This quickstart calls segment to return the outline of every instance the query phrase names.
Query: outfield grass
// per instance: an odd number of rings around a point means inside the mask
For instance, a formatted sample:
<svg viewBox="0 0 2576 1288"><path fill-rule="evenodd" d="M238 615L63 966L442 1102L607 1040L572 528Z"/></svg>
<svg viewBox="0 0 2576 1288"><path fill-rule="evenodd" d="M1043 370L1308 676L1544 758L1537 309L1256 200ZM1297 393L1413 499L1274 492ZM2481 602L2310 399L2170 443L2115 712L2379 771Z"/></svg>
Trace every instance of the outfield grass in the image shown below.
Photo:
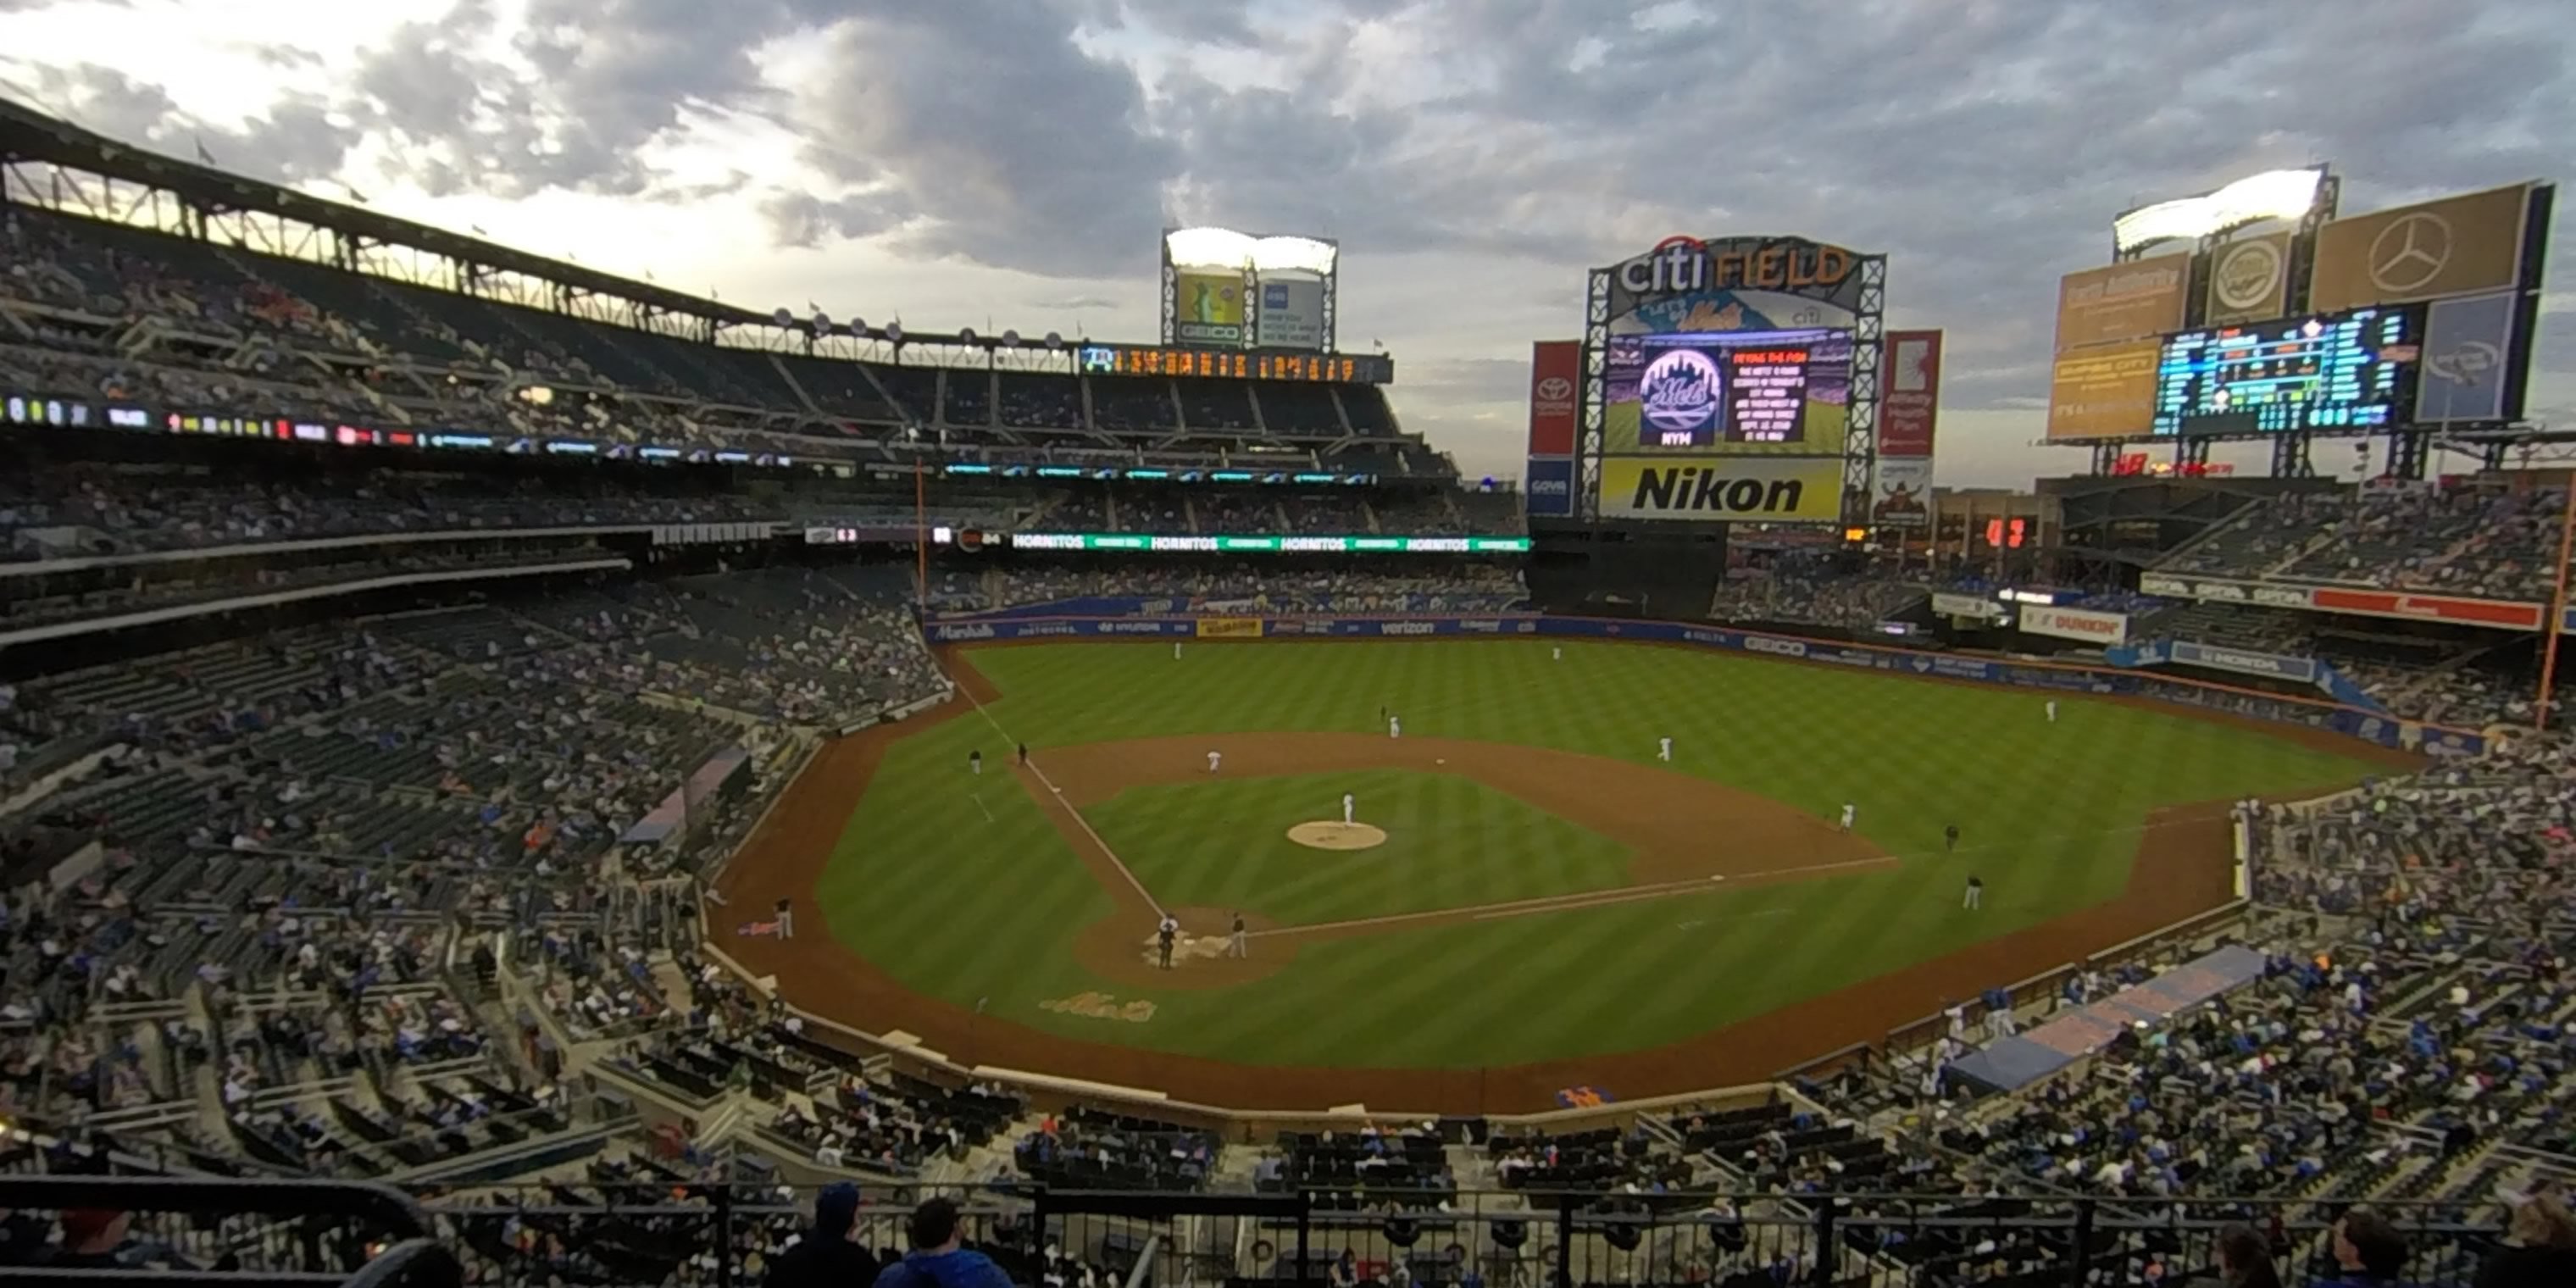
<svg viewBox="0 0 2576 1288"><path fill-rule="evenodd" d="M1191 643L1177 662L1166 644L1076 644L984 650L972 656L1004 693L984 719L953 720L898 741L852 817L818 893L833 934L913 988L1023 1024L1084 1038L1253 1063L1469 1068L1654 1046L1854 983L2117 895L2146 815L2154 806L2349 784L2373 767L2265 734L2126 704L2063 696L2055 725L2034 693L1671 649L1567 642L1561 663L1543 640L1365 644ZM1843 877L1309 945L1278 975L1222 991L1142 992L1160 1008L1151 1023L1126 1025L1046 1012L1037 1003L1092 989L1138 997L1074 962L1073 936L1111 906L1039 809L1002 774L966 775L968 749L998 764L1016 740L1040 749L1148 736L1291 730L1382 731L1381 704L1401 712L1407 734L1545 746L1651 764L1658 735L1677 739L1672 767L1831 818L1845 799L1860 805L1859 830L1904 863ZM1233 822L1265 808L1322 818L1306 787L1278 779L1273 802L1253 783L1132 789L1085 815L1167 904L1248 905L1293 921L1273 900L1321 909L1327 894L1297 878L1332 857L1300 849L1286 881L1259 848L1279 830ZM1431 885L1380 877L1368 898L1439 907L1451 889L1555 891L1617 863L1608 841L1541 827L1525 846L1453 846ZM1369 788L1420 811L1408 833L1481 837L1490 801L1389 783ZM1959 862L1939 855L1942 825L1958 823L1989 891L1982 915L1958 910ZM1188 839L1216 819L1228 821L1199 847ZM1375 775L1315 775L1318 785Z"/></svg>
<svg viewBox="0 0 2576 1288"><path fill-rule="evenodd" d="M1305 774L1133 787L1083 812L1105 842L1165 905L1178 907L1253 908L1280 925L1299 925L1540 897L1624 886L1628 848L1492 788L1453 774L1379 770L1331 774ZM1339 821L1339 801L1346 791L1358 799L1361 820L1387 831L1388 842L1374 849L1336 853L1301 846L1284 836L1298 822Z"/></svg>

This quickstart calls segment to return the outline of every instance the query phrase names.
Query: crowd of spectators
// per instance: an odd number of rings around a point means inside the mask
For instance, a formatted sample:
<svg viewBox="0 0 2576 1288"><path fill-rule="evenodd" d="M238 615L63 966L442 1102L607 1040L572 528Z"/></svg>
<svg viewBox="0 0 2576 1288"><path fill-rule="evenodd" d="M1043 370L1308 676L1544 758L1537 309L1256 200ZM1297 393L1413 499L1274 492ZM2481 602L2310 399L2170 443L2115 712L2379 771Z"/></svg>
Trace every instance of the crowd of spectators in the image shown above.
<svg viewBox="0 0 2576 1288"><path fill-rule="evenodd" d="M2555 557L2565 498L2564 488L2516 486L2510 479L2482 479L2439 485L2366 486L2355 491L2297 493L2249 502L2241 513L2160 565L2170 571L2327 582L2528 602L2549 600L2555 586Z"/></svg>
<svg viewBox="0 0 2576 1288"><path fill-rule="evenodd" d="M1091 597L1131 598L1168 603L1175 612L1216 605L1263 612L1494 612L1526 602L1517 569L1506 564L1448 561L1399 573L1347 567L1327 567L1275 561L1234 561L1187 572L1131 564L1059 565L1019 562L987 571L966 587L947 582L936 605L961 611L1046 604Z"/></svg>
<svg viewBox="0 0 2576 1288"><path fill-rule="evenodd" d="M1714 621L1791 623L1863 630L1905 613L1926 599L1927 593L1918 580L1866 572L1839 571L1814 564L1786 561L1747 576L1732 576L1718 584L1706 614Z"/></svg>

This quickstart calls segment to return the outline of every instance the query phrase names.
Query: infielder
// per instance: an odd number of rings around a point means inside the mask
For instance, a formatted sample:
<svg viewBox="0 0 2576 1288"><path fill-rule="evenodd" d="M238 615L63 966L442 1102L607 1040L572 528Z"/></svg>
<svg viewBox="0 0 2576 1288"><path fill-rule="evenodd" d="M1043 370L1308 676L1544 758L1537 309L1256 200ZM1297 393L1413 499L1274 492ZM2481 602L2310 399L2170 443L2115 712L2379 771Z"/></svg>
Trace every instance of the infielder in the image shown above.
<svg viewBox="0 0 2576 1288"><path fill-rule="evenodd" d="M1390 739L1400 738L1401 730L1400 717L1390 716L1388 720L1389 735Z"/></svg>
<svg viewBox="0 0 2576 1288"><path fill-rule="evenodd" d="M970 770L973 774L980 775L982 766L980 750L970 750L969 758Z"/></svg>
<svg viewBox="0 0 2576 1288"><path fill-rule="evenodd" d="M1840 831L1849 832L1854 828L1856 820L1856 805L1850 802L1846 802L1842 805L1840 824Z"/></svg>
<svg viewBox="0 0 2576 1288"><path fill-rule="evenodd" d="M1658 757L1660 761L1669 762L1672 758L1672 739L1667 736L1659 739L1659 748Z"/></svg>
<svg viewBox="0 0 2576 1288"><path fill-rule="evenodd" d="M2050 699L2045 704L2046 718L2048 723L2056 723L2058 715L2058 700Z"/></svg>
<svg viewBox="0 0 2576 1288"><path fill-rule="evenodd" d="M1971 875L1967 880L1963 898L1963 909L1972 910L1981 909L1983 888L1982 882L1977 876Z"/></svg>
<svg viewBox="0 0 2576 1288"><path fill-rule="evenodd" d="M1350 826L1355 822L1355 796L1347 792L1342 798L1343 825Z"/></svg>
<svg viewBox="0 0 2576 1288"><path fill-rule="evenodd" d="M1248 957L1246 921L1238 910L1232 916L1229 955L1236 958Z"/></svg>
<svg viewBox="0 0 2576 1288"><path fill-rule="evenodd" d="M1207 771L1212 774L1219 772L1221 764L1221 752L1211 749L1207 754Z"/></svg>
<svg viewBox="0 0 2576 1288"><path fill-rule="evenodd" d="M1160 957L1160 969L1171 970L1175 939L1179 929L1178 921L1167 913L1158 924L1157 935Z"/></svg>

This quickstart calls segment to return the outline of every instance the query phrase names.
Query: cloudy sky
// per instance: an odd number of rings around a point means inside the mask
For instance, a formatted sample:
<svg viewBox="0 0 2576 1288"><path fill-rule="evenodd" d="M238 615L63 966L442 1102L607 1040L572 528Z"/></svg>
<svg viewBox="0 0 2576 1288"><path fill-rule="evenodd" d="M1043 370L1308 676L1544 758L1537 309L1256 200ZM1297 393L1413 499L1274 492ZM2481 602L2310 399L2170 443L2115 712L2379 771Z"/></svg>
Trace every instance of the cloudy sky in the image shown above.
<svg viewBox="0 0 2576 1288"><path fill-rule="evenodd" d="M2084 467L2082 453L2038 449L2056 276L2104 261L2113 213L2271 167L2331 160L2346 177L2346 211L2576 170L2576 28L2547 0L2156 0L1860 0L1828 4L1599 0L0 0L0 91L123 139L337 197L353 187L379 209L762 308L817 301L835 316L1142 340L1153 336L1157 231L1173 221L1338 237L1345 348L1383 341L1398 361L1397 410L1473 470L1518 473L1529 341L1576 334L1583 273L1674 234L1792 233L1890 254L1889 323L1950 331L1940 459L1944 483L2011 484ZM2556 292L2543 331L2533 415L2576 425L2576 294Z"/></svg>

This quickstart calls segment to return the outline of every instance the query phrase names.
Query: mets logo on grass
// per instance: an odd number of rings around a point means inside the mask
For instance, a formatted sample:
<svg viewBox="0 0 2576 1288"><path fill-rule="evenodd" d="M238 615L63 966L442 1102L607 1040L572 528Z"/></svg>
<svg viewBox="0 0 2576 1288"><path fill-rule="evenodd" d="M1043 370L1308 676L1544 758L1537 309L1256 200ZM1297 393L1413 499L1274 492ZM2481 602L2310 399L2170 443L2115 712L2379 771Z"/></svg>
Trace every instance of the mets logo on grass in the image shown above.
<svg viewBox="0 0 2576 1288"><path fill-rule="evenodd" d="M1738 456L1660 457L1607 457L1601 462L1599 510L1604 517L1710 522L1835 522L1841 517L1841 458L1750 458Z"/></svg>

